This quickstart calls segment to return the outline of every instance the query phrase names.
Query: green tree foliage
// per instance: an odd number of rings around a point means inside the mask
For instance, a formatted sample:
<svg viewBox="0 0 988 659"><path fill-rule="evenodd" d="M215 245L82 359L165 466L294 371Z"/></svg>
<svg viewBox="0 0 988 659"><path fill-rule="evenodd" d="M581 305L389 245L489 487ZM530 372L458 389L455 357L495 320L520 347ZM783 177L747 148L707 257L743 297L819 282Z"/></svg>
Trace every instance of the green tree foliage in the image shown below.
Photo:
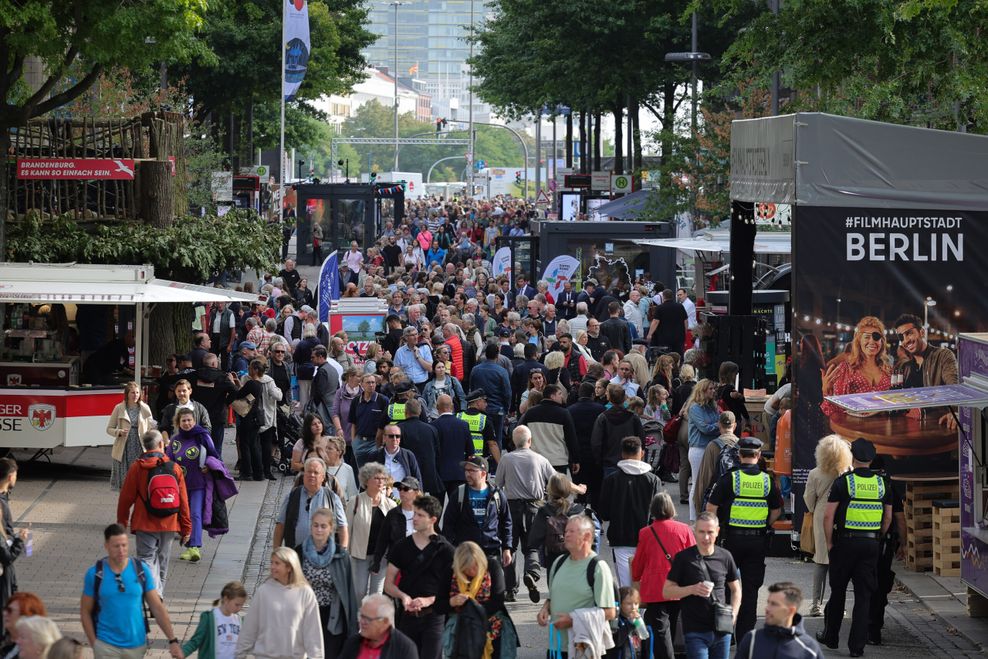
<svg viewBox="0 0 988 659"><path fill-rule="evenodd" d="M154 266L157 276L188 282L204 282L217 270L237 271L246 269L269 270L275 267L281 248L281 231L278 225L260 221L255 214L243 211L231 211L222 218L213 216L180 218L167 228L157 229L145 224L128 222L90 226L81 225L67 216L45 221L36 214L31 214L23 221L9 226L6 250L8 260L18 262L86 263L91 264L148 263Z"/></svg>
<svg viewBox="0 0 988 659"><path fill-rule="evenodd" d="M97 80L102 72L120 66L142 69L162 60L184 61L193 56L209 59L194 35L201 26L206 7L205 0L138 0L122 3L116 0L39 0L32 2L0 1L0 140L6 140L7 130L68 103L85 91ZM26 62L33 57L39 58L46 69L41 87L33 92L26 87L22 79Z"/></svg>
<svg viewBox="0 0 988 659"><path fill-rule="evenodd" d="M890 122L984 132L988 123L988 100L983 93L988 76L988 42L983 38L988 26L988 5L980 0L910 0L903 2L871 2L856 0L803 0L786 2L777 17L767 13L757 18L731 48L728 61L731 84L755 79L764 90L772 70L781 69L783 84L796 92L786 110L815 110Z"/></svg>

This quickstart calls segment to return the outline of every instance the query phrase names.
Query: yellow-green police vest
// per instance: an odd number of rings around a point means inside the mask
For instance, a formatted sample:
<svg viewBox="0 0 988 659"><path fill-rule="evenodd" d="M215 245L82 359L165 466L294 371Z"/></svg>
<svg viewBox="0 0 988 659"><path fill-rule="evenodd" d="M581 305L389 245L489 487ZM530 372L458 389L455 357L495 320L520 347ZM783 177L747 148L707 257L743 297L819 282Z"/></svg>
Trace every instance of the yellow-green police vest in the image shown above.
<svg viewBox="0 0 988 659"><path fill-rule="evenodd" d="M387 408L387 413L390 420L396 422L402 421L407 418L406 403L390 403Z"/></svg>
<svg viewBox="0 0 988 659"><path fill-rule="evenodd" d="M769 514L768 498L772 482L766 473L749 474L739 469L732 473L732 486L734 498L731 504L729 515L729 526L738 528L761 529L766 527Z"/></svg>
<svg viewBox="0 0 988 659"><path fill-rule="evenodd" d="M468 423L470 430L475 455L482 456L484 453L484 444L483 431L486 425L487 420L486 415L481 413L469 414L465 412L459 412L455 417Z"/></svg>
<svg viewBox="0 0 988 659"><path fill-rule="evenodd" d="M852 473L847 475L847 485L850 500L847 507L844 525L845 530L853 532L880 532L884 505L882 501L885 495L885 486L884 479L878 476L862 477Z"/></svg>

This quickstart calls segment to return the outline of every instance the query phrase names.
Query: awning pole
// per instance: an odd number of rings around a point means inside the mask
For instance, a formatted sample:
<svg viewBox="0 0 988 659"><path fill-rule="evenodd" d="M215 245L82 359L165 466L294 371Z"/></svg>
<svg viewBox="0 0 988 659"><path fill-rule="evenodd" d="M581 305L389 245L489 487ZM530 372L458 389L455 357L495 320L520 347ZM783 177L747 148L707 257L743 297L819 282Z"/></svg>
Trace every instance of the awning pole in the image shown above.
<svg viewBox="0 0 988 659"><path fill-rule="evenodd" d="M135 306L135 328L134 335L135 345L134 349L135 359L134 380L137 384L140 390L141 385L142 367L144 363L144 351L146 344L145 336L144 307L144 303L137 303Z"/></svg>

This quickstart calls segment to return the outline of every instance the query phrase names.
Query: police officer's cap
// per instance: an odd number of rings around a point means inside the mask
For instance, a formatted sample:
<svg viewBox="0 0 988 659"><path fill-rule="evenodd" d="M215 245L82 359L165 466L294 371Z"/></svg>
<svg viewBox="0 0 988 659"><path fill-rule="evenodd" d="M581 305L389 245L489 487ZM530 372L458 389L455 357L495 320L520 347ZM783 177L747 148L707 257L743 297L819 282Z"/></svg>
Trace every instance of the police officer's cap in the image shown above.
<svg viewBox="0 0 988 659"><path fill-rule="evenodd" d="M413 384L406 380L404 380L395 385L394 390L396 394L402 394L407 393L413 390L414 388Z"/></svg>
<svg viewBox="0 0 988 659"><path fill-rule="evenodd" d="M865 438L859 437L851 445L851 450L853 458L860 462L870 462L876 457L876 450L873 444Z"/></svg>
<svg viewBox="0 0 988 659"><path fill-rule="evenodd" d="M763 443L759 438L746 436L741 438L738 443L739 450L756 452L761 449L763 445Z"/></svg>
<svg viewBox="0 0 988 659"><path fill-rule="evenodd" d="M468 403L471 403L481 399L486 400L486 392L482 389L474 389L468 393L466 399Z"/></svg>

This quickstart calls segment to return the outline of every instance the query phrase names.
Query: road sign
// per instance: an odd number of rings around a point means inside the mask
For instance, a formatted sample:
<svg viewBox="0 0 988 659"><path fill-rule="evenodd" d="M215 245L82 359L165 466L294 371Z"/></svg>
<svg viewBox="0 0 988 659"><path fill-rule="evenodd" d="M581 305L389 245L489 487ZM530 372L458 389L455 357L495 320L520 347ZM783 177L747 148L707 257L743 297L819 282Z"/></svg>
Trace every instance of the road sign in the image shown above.
<svg viewBox="0 0 988 659"><path fill-rule="evenodd" d="M536 205L547 206L551 205L551 200L546 190L542 189L539 193L536 200Z"/></svg>
<svg viewBox="0 0 988 659"><path fill-rule="evenodd" d="M591 190L605 192L610 190L610 172L591 172Z"/></svg>
<svg viewBox="0 0 988 659"><path fill-rule="evenodd" d="M611 194L624 194L632 192L632 179L631 175L619 174L611 174Z"/></svg>

